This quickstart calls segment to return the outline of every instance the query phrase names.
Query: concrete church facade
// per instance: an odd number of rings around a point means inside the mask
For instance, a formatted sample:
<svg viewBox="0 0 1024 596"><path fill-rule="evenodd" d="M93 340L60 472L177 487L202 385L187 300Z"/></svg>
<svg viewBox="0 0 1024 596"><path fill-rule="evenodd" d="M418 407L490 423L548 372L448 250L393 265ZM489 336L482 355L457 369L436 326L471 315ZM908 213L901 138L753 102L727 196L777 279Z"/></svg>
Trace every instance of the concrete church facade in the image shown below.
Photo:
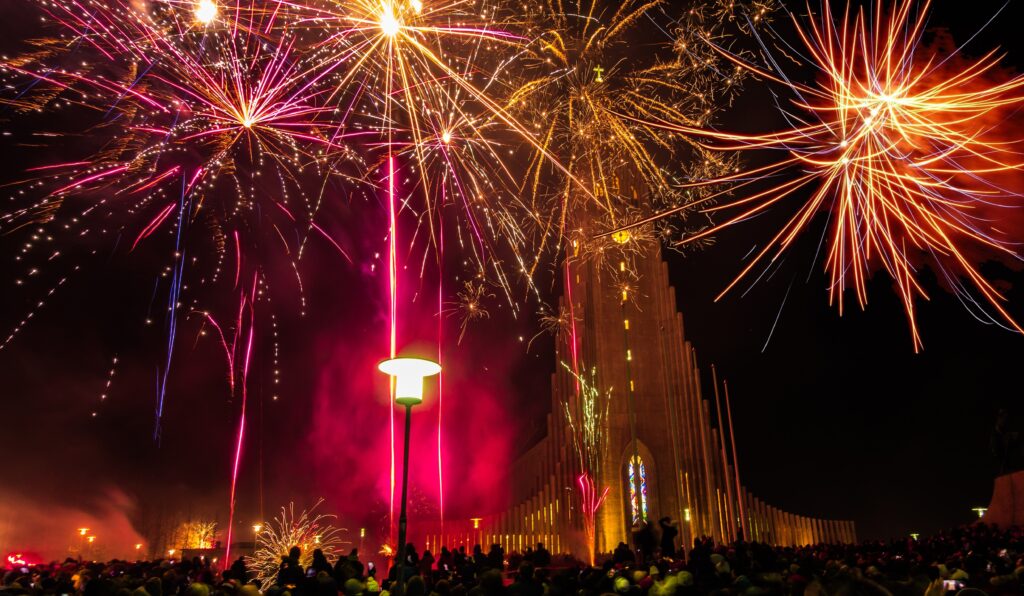
<svg viewBox="0 0 1024 596"><path fill-rule="evenodd" d="M546 421L546 434L515 460L510 485L513 506L503 513L473 520L460 541L451 524L444 540L487 545L498 542L510 553L544 541L550 550L584 556L587 549L580 509L578 478L581 464L565 414L566 406L578 408L578 381L570 370L574 367L587 379L593 370L593 387L611 392L606 423L606 447L596 485L608 492L596 515L596 553L609 553L621 541L632 544L631 529L640 518L652 523L667 515L679 522L681 546L691 545L695 536L712 536L718 541L734 539L741 532L746 538L782 545L856 541L855 527L852 521L818 519L789 513L760 501L745 489L735 468L734 444L722 430L731 427L727 387L704 391L694 348L685 338L683 315L676 310L675 290L669 284L667 265L656 242L647 241L643 251L631 246L629 263L616 256L584 260L571 257L563 270L562 328L556 346L557 369L552 378L552 405ZM626 255L625 247L610 247L606 255ZM643 241L621 236L622 243Z"/></svg>

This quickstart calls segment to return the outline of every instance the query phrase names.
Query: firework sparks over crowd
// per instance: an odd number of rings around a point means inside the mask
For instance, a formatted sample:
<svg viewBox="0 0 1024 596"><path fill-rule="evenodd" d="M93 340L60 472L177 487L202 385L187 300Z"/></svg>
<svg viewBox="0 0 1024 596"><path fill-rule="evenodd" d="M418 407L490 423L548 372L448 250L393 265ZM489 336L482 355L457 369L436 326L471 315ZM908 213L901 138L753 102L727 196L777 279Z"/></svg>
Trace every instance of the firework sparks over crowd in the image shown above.
<svg viewBox="0 0 1024 596"><path fill-rule="evenodd" d="M245 557L246 565L256 573L256 578L260 585L272 585L281 567L282 559L288 557L292 547L300 547L300 558L298 562L304 569L309 567L313 558L313 551L319 549L329 561L336 559L344 545L349 543L342 538L347 529L335 527L331 523L335 516L328 514L316 514L315 510L322 502L322 498L310 509L296 515L294 502L282 508L279 516L270 523L260 526L256 534L256 548L252 557Z"/></svg>
<svg viewBox="0 0 1024 596"><path fill-rule="evenodd" d="M782 107L791 129L760 135L742 135L657 118L658 126L703 139L706 147L724 151L775 150L782 156L768 165L693 184L733 182L734 197L710 206L707 198L688 204L709 213L725 214L720 223L684 241L694 241L754 217L776 205L802 200L804 188L813 189L773 238L748 261L726 292L762 265L776 262L800 235L812 228L822 212L829 215L822 249L828 274L830 301L843 311L845 291L851 287L861 308L867 304L867 281L876 270L884 269L894 281L907 315L915 351L922 346L915 315L915 301L929 297L917 277L922 263L933 266L945 285L960 295L964 304L982 320L995 322L1021 332L1021 326L1007 310L1003 294L978 268L983 260L1019 261L1021 143L1004 123L1024 105L1024 77L1006 75L999 67L1000 56L994 50L969 61L942 35L925 44L929 2L900 1L891 6L875 1L872 11L834 10L827 1L813 18L792 17L805 55L818 71L818 84L806 85L788 79L776 61L762 68L705 40L737 67L790 88L793 106ZM775 182L765 190L757 185L764 178ZM643 222L673 213L673 208Z"/></svg>
<svg viewBox="0 0 1024 596"><path fill-rule="evenodd" d="M558 273L565 259L605 259L624 294L634 300L631 260L659 240L692 247L812 186L812 196L743 270L736 282L765 260L774 260L824 211L830 219L825 251L832 298L843 309L843 289L852 287L863 306L868 276L882 267L895 279L919 347L913 304L926 295L916 276L919 259L939 266L949 286L996 309L1002 322L1019 331L998 289L979 272L974 249L1017 260L1015 229L997 221L1020 197L1005 181L1020 168L1018 141L999 135L995 124L1020 106L1024 78L999 77L997 54L967 63L922 44L928 5L903 1L887 13L880 2L872 14L835 11L826 2L817 18L794 21L807 56L823 75L817 84L794 83L775 66L757 67L752 56L733 50L727 28L758 39L774 5L769 2L709 2L682 9L668 1L336 0L258 0L244 4L204 0L27 0L43 17L46 36L0 64L5 118L52 118L32 136L51 150L9 186L13 207L0 215L2 233L29 236L17 261L42 297L0 345L4 348L58 289L103 247L120 255L157 254L163 266L153 272L162 312L145 321L165 326L166 342L158 372L154 436L158 440L180 326L191 317L216 333L227 357L229 392L241 404L231 458L231 512L246 429L246 385L260 316L269 313L277 259L285 261L306 314L301 262L309 241L325 242L343 266L375 269L386 259L390 356L404 343L397 320L435 272L438 360L443 354L442 315L455 309L462 339L472 323L490 318L487 302L500 292L512 313L536 300L543 332L568 333L577 320L571 308L545 305L536 275ZM751 76L782 84L794 95L795 107L784 108L793 128L765 136L716 132L713 120ZM742 169L735 152L776 149L785 157L766 168ZM580 413L581 455L592 452L601 412ZM585 471L581 484L595 512L602 500ZM361 210L371 214L331 228L324 223ZM769 190L745 191L763 177L775 183ZM573 370L581 389L588 387L578 371L574 338ZM391 516L395 484L392 422ZM273 344L273 375L278 382L277 346Z"/></svg>

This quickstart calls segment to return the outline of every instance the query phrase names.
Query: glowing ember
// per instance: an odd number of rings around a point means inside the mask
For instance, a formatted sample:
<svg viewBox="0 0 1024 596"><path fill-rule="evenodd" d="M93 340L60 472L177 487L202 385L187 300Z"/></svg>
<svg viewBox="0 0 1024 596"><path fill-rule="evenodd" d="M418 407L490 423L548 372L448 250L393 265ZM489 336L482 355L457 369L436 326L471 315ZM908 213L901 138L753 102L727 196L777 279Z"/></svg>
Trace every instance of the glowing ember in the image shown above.
<svg viewBox="0 0 1024 596"><path fill-rule="evenodd" d="M401 28L401 25L395 16L393 9L390 3L385 3L382 7L380 18L380 29L387 37L395 37L399 32Z"/></svg>
<svg viewBox="0 0 1024 596"><path fill-rule="evenodd" d="M218 6L214 0L199 0L197 1L194 11L195 20L204 25L208 25L216 19L218 14Z"/></svg>

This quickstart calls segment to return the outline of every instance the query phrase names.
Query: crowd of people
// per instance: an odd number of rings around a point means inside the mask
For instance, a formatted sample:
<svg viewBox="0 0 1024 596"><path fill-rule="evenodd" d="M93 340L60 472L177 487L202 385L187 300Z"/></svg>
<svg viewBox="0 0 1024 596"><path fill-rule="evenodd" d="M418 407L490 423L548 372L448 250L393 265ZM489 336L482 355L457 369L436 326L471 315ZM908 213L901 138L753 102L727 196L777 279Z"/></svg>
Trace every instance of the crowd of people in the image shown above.
<svg viewBox="0 0 1024 596"><path fill-rule="evenodd" d="M486 553L480 546L419 553L409 544L402 566L393 565L383 578L370 563L364 564L356 550L332 562L321 552L314 551L311 565L302 567L298 547L283 557L275 579L260 587L242 558L220 573L203 559L94 563L74 561L14 568L4 574L0 596L259 596L261 592L269 596L602 596L795 595L818 596L875 595L1024 594L1024 528L998 529L978 523L926 538L871 542L849 545L818 544L800 547L774 547L763 543L738 541L726 546L707 539L700 539L679 555L656 548L650 552L621 545L598 566L587 566L569 557L553 556L542 543L521 553L505 553L495 544Z"/></svg>

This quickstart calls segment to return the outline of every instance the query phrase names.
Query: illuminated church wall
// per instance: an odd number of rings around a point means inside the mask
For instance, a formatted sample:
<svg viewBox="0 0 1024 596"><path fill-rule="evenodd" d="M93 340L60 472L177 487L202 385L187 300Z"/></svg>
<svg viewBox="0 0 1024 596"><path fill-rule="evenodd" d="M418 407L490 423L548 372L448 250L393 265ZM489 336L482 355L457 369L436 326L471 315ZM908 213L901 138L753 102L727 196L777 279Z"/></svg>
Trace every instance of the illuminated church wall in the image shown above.
<svg viewBox="0 0 1024 596"><path fill-rule="evenodd" d="M733 539L745 525L745 537L781 545L856 541L853 522L815 519L786 513L755 498L737 481L729 439L713 421L728 419L723 389L716 386L705 394L694 348L685 338L683 317L676 309L675 291L669 284L667 266L657 245L653 243L618 276L619 262L571 261L563 274L563 306L575 316L576 368L596 369L595 384L600 389L612 388L607 429L608 446L598 485L608 487L607 499L596 513L596 552L609 553L621 540L631 545L632 508L627 465L634 455L629 408L635 409L636 449L646 471L647 520L654 524L665 515L679 521L681 546L691 545L695 536L712 536L718 541ZM556 352L558 365L552 379L552 407L546 421L546 435L523 452L513 466L510 487L513 505L508 511L476 520L476 529L466 522L449 522L444 535L434 533L427 546L437 546L440 542L490 545L498 542L510 553L542 541L554 551L584 555L587 550L579 508L579 462L564 414L564 403L577 395L576 379L561 363L573 366L572 333L569 329L559 335ZM623 281L629 286L623 301Z"/></svg>

